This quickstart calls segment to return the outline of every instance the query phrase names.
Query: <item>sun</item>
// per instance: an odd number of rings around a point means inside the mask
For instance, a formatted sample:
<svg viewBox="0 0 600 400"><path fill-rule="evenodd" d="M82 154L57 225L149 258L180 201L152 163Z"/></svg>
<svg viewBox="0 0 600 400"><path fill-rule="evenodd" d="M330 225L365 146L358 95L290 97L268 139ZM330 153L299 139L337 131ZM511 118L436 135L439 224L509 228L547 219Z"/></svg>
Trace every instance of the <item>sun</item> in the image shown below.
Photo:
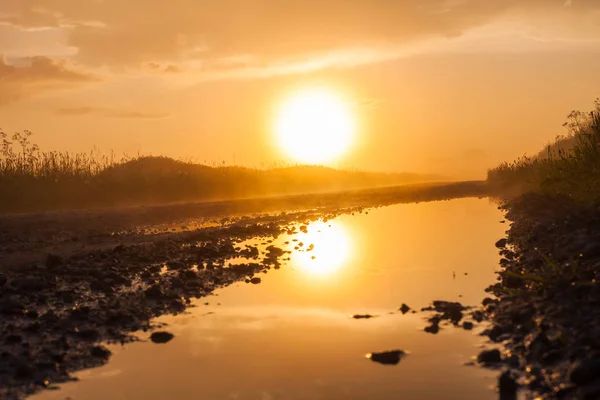
<svg viewBox="0 0 600 400"><path fill-rule="evenodd" d="M308 164L321 164L333 161L348 151L353 142L355 131L355 123L349 105L342 98L331 91L323 89L311 89L296 93L283 103L277 115L275 123L275 131L280 149L297 162Z"/></svg>

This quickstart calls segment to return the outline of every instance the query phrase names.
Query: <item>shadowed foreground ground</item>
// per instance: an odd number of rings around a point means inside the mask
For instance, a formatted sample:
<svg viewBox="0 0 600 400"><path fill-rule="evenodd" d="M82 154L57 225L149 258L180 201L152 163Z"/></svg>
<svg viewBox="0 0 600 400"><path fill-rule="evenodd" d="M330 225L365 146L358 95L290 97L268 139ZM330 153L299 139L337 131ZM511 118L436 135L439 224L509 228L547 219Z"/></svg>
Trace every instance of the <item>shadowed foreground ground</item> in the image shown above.
<svg viewBox="0 0 600 400"><path fill-rule="evenodd" d="M148 240L174 231L189 230L219 224L233 216L306 210L321 208L368 207L414 202L441 200L456 198L487 196L488 186L482 181L432 184L420 184L325 193L261 198L213 202L184 203L180 204L95 210L87 210L26 214L12 214L0 216L0 261L5 260L4 266L41 257L51 251L71 252L94 249L104 246L115 246L125 241L133 243Z"/></svg>
<svg viewBox="0 0 600 400"><path fill-rule="evenodd" d="M71 379L71 373L81 369L102 365L111 355L101 342L127 342L133 340L132 332L158 328L152 325L152 319L166 313L181 313L193 299L207 296L217 288L242 280L250 284L261 283L258 274L279 266L289 257L285 251L269 243L280 234L300 232L309 221L330 219L341 213L362 212L363 208L401 203L485 196L487 187L479 181L449 184L408 186L322 194L210 203L200 203L86 212L14 215L1 217L0 284L0 358L0 397L10 399ZM248 239L260 244L247 244ZM236 258L235 266L228 262Z"/></svg>

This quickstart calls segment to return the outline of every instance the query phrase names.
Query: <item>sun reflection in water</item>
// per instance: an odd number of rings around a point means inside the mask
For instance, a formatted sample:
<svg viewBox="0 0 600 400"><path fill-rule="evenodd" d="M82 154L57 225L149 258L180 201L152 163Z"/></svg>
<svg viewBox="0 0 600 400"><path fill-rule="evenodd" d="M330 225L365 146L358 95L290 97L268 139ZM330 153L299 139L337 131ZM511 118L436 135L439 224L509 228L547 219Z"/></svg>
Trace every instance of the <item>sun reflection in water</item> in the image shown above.
<svg viewBox="0 0 600 400"><path fill-rule="evenodd" d="M332 221L327 223L319 221L310 224L306 233L300 233L294 237L299 241L291 243L293 249L296 245L299 249L293 252L292 259L294 266L309 274L319 276L326 276L330 275L342 267L349 258L351 254L351 245L350 236L344 226L338 222Z"/></svg>

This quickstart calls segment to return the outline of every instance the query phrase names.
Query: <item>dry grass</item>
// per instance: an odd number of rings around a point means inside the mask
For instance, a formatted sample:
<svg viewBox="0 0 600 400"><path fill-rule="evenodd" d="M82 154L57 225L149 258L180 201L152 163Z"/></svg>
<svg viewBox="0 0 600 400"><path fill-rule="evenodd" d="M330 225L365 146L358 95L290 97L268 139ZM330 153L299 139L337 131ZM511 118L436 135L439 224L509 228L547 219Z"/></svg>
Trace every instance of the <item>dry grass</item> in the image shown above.
<svg viewBox="0 0 600 400"><path fill-rule="evenodd" d="M104 156L96 152L85 154L75 154L64 152L44 152L31 142L31 132L27 131L9 136L0 130L0 212L17 212L75 208L168 203L172 202L232 199L250 197L384 186L440 180L439 177L410 174L391 174L344 171L315 166L298 166L266 169L256 169L233 166L214 167L162 157L142 157L116 159L114 155Z"/></svg>
<svg viewBox="0 0 600 400"><path fill-rule="evenodd" d="M600 98L595 103L594 110L588 113L577 111L572 112L568 117L568 121L564 125L570 130L568 135L557 138L556 142L550 145L535 157L523 157L511 163L506 162L488 172L488 182L502 192L515 192L532 191L551 194L564 195L585 202L596 202L600 200Z"/></svg>

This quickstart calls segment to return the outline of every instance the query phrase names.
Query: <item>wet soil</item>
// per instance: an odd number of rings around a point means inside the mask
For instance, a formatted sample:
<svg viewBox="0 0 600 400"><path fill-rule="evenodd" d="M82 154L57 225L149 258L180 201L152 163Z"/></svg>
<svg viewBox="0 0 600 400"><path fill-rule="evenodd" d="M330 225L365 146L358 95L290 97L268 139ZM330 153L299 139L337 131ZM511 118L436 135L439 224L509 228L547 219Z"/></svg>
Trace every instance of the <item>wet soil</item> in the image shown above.
<svg viewBox="0 0 600 400"><path fill-rule="evenodd" d="M2 217L0 289L0 398L15 399L61 382L71 380L74 371L106 364L112 353L102 343L125 343L139 339L132 332L149 331L147 339L157 343L165 343L174 337L152 321L160 315L183 313L193 299L205 297L216 289L238 282L260 284L259 274L279 267L289 253L273 245L262 248L241 244L250 239L263 238L270 240L317 219L326 221L341 213L361 212L363 206L374 207L400 202L446 199L455 196L481 196L485 190L478 184L463 183L409 190L378 189L376 195L365 191L352 194L296 198L295 206L321 206L336 202L354 206L349 208L321 207L316 211L283 212L263 215L214 217L235 210L255 210L278 209L290 204L290 200L252 201L231 206L231 202L202 205L187 205L100 212L61 213Z"/></svg>
<svg viewBox="0 0 600 400"><path fill-rule="evenodd" d="M33 262L4 270L0 276L0 336L3 340L0 344L0 398L12 399L55 383L69 381L72 371L102 365L110 358L110 351L98 343L125 343L136 339L131 332L153 330L152 319L165 313L180 314L188 307L192 299L206 296L216 289L240 281L259 284L260 278L254 275L278 267L288 252L272 245L259 252L259 247L239 244L249 239L278 237L282 233L295 231L293 223L336 217L322 212L300 212L291 214L251 219L242 218L224 226L177 233L148 243L122 244L112 248L76 253L64 258L57 254L48 254L43 262ZM156 343L164 343L173 338L169 332L154 332L149 339ZM353 208L344 212L355 212ZM235 259L235 265L228 262Z"/></svg>
<svg viewBox="0 0 600 400"><path fill-rule="evenodd" d="M502 256L498 283L487 289L498 298L484 300L482 311L490 319L492 326L485 333L492 341L502 345L503 353L488 353L480 355L485 360L491 359L505 370L498 385L506 390L516 387L515 377L527 397L546 399L600 399L600 208L583 206L568 198L528 194L508 202L501 207L511 222L506 238L496 242Z"/></svg>
<svg viewBox="0 0 600 400"><path fill-rule="evenodd" d="M264 198L133 207L113 209L80 210L40 213L0 215L0 259L10 265L39 258L50 252L60 250L61 255L119 245L124 242L135 243L159 240L172 233L228 224L232 217L255 217L269 213L276 214L282 212L298 210L327 209L382 206L393 204L488 196L488 187L483 181L431 184L421 184L314 194L295 195Z"/></svg>

